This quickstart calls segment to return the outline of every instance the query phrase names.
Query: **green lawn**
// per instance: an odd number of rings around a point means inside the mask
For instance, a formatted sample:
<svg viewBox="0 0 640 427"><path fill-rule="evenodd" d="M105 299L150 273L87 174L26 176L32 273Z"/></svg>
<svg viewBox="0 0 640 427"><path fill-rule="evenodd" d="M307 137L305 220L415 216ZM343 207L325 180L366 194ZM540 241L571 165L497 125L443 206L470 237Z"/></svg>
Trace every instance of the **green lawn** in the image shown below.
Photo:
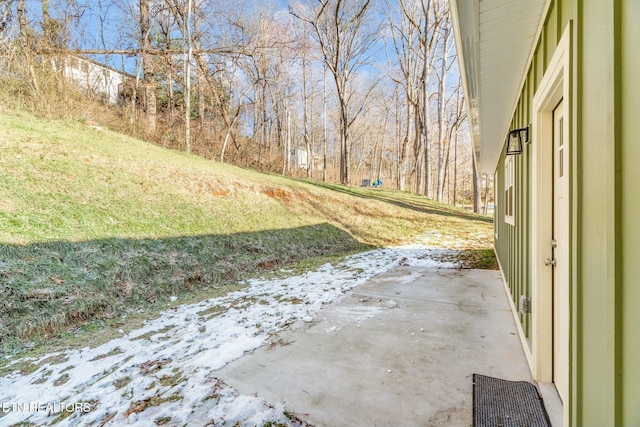
<svg viewBox="0 0 640 427"><path fill-rule="evenodd" d="M0 313L0 352L17 351L26 341L37 342L64 334L72 328L90 328L126 313L136 313L165 305L171 296L188 296L195 299L222 292L238 280L267 273L298 263L307 267L374 246L399 243L418 234L436 231L432 244L446 246L453 241L462 249L483 250L491 246L491 220L412 194L386 190L349 187L289 179L238 168L173 151L78 122L42 120L29 115L0 113L0 284L3 288L4 308Z"/></svg>

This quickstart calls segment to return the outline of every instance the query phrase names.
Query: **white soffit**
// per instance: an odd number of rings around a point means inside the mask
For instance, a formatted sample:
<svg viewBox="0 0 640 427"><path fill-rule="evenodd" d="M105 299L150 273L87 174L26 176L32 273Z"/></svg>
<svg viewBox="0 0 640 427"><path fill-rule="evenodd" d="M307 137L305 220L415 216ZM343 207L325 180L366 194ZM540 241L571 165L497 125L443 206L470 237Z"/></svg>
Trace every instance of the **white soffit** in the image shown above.
<svg viewBox="0 0 640 427"><path fill-rule="evenodd" d="M480 172L493 173L504 143L514 109L535 43L546 0L450 0L456 34L456 42L465 88L473 138Z"/></svg>

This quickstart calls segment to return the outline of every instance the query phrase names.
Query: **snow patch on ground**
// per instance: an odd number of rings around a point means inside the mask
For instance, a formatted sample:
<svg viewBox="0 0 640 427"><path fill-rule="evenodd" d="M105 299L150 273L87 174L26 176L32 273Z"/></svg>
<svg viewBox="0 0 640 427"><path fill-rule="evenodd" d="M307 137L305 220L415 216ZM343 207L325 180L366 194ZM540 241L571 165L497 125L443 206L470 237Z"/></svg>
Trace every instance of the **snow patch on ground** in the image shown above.
<svg viewBox="0 0 640 427"><path fill-rule="evenodd" d="M454 265L435 261L430 257L436 252L418 241L409 245L370 251L353 256L337 266L327 264L312 272L281 279L248 281L248 288L220 297L193 304L174 307L140 329L95 348L86 348L47 355L31 362L41 365L34 373L26 374L15 371L0 379L0 424L30 423L36 425L85 425L118 426L127 424L144 425L183 425L248 426L263 425L268 422L304 426L278 402L268 403L254 396L242 395L216 378L216 371L244 354L264 345L277 345L278 333L300 320L313 319L324 304L333 302L346 292L397 265L421 266L427 268L450 268ZM61 363L49 362L55 358ZM375 315L363 312L363 316Z"/></svg>

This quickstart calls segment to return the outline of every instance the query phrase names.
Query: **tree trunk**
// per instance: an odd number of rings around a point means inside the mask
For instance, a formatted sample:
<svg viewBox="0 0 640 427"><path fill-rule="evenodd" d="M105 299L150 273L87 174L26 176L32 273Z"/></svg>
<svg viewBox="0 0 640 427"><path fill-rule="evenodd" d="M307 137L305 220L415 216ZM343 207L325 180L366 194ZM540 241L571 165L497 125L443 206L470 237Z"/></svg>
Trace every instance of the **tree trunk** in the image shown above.
<svg viewBox="0 0 640 427"><path fill-rule="evenodd" d="M340 101L340 134L341 138L340 169L340 183L348 186L350 182L350 166L349 162L350 158L350 149L348 117L347 106L344 102ZM339 94L339 99L342 100L342 98Z"/></svg>
<svg viewBox="0 0 640 427"><path fill-rule="evenodd" d="M254 128L253 137L256 141L257 149L257 163L258 169L260 169L262 153L262 147L264 139L263 135L265 123L261 120L261 110L260 91L256 90L253 113L253 119L254 127L260 122L260 129L256 129Z"/></svg>
<svg viewBox="0 0 640 427"><path fill-rule="evenodd" d="M285 111L286 121L284 152L283 164L283 175L290 171L290 154L291 144L290 133L291 135L290 126L290 115L288 107L285 107Z"/></svg>
<svg viewBox="0 0 640 427"><path fill-rule="evenodd" d="M311 149L311 145L308 126L308 122L307 81L307 72L306 55L304 52L302 55L302 87L303 127L303 137L305 142L305 146L307 154L306 175L309 179L311 176L311 162L312 156Z"/></svg>
<svg viewBox="0 0 640 427"><path fill-rule="evenodd" d="M380 180L382 167L383 153L383 148L381 148L379 152L378 165L376 177L377 181L379 178Z"/></svg>
<svg viewBox="0 0 640 427"><path fill-rule="evenodd" d="M430 123L429 112L429 88L428 88L430 73L430 52L434 38L432 35L431 42L427 43L427 39L429 34L430 19L431 1L429 0L426 3L422 1L422 9L424 17L424 25L422 32L423 63L422 76L422 127L424 167L424 189L423 194L429 198L431 189L431 172L429 138L429 127ZM434 27L433 32L437 31Z"/></svg>
<svg viewBox="0 0 640 427"><path fill-rule="evenodd" d="M20 31L20 38L25 42L27 41L30 31L28 21L26 0L18 0L17 5L17 14Z"/></svg>
<svg viewBox="0 0 640 427"><path fill-rule="evenodd" d="M154 72L154 66L152 56L148 52L151 47L150 38L151 23L150 19L149 0L140 0L140 15L141 47L143 67L143 81L145 98L146 128L147 133L153 136L156 132L157 113L156 106L155 79Z"/></svg>
<svg viewBox="0 0 640 427"><path fill-rule="evenodd" d="M405 160L406 146L408 142L408 137L406 133L404 135L401 127L399 95L396 90L395 94L396 100L395 120L396 124L396 139L397 143L396 152L397 161L396 174L396 188L401 191L404 191L405 181Z"/></svg>
<svg viewBox="0 0 640 427"><path fill-rule="evenodd" d="M172 63L170 54L168 58L167 71L167 75L168 97L168 104L170 115L171 120L172 124L175 119L176 112L175 107L175 99L173 88L173 82Z"/></svg>
<svg viewBox="0 0 640 427"><path fill-rule="evenodd" d="M185 151L189 154L191 150L191 57L192 49L189 45L184 66L185 83L184 92L184 98L185 108L184 112L185 122Z"/></svg>
<svg viewBox="0 0 640 427"><path fill-rule="evenodd" d="M480 185L475 153L473 152L474 148L472 143L472 172L473 178L472 176L473 188L473 209L475 213L480 213L480 207L481 203L480 194Z"/></svg>
<svg viewBox="0 0 640 427"><path fill-rule="evenodd" d="M438 86L438 123L438 145L437 186L437 200L443 202L444 185L445 151L444 141L445 133L444 135L446 100L446 55L444 55L442 59L442 64L441 73ZM445 52L446 50L446 40L445 42Z"/></svg>
<svg viewBox="0 0 640 427"><path fill-rule="evenodd" d="M488 178L485 178L485 189L484 193L485 197L484 201L483 212L484 215L487 215L488 206L489 192L489 182Z"/></svg>
<svg viewBox="0 0 640 427"><path fill-rule="evenodd" d="M444 165L444 170L443 187L445 187L446 182L447 193L446 197L449 204L450 204L450 190L449 185L450 181L449 172L449 166L451 150L451 134L449 131L446 139L447 141L445 148L444 148L446 152L445 156ZM444 200L444 194L443 195L443 202ZM444 193L444 189L443 192Z"/></svg>
<svg viewBox="0 0 640 427"><path fill-rule="evenodd" d="M45 40L47 47L52 48L57 46L55 40L56 38L55 31L49 12L49 0L41 0L42 13L43 23L43 29Z"/></svg>
<svg viewBox="0 0 640 427"><path fill-rule="evenodd" d="M323 131L323 182L327 182L327 160L328 148L327 127L328 125L327 120L327 111L326 88L326 64L323 68Z"/></svg>
<svg viewBox="0 0 640 427"><path fill-rule="evenodd" d="M261 100L262 116L261 114L262 132L262 144L266 144L270 151L271 143L271 132L269 128L269 119L267 113L267 101L266 103L267 95L267 88L266 83L263 82L261 85L262 95Z"/></svg>
<svg viewBox="0 0 640 427"><path fill-rule="evenodd" d="M196 69L197 97L198 97L198 128L200 133L204 132L205 126L205 75L206 68L199 66ZM193 34L199 34L198 25L198 15L197 10L191 12L193 23Z"/></svg>
<svg viewBox="0 0 640 427"><path fill-rule="evenodd" d="M453 205L457 207L457 181L458 177L457 170L458 163L457 150L458 137L459 129L457 126L454 135L454 173L453 196Z"/></svg>
<svg viewBox="0 0 640 427"><path fill-rule="evenodd" d="M205 103L206 99L205 94L205 85L203 72L201 71L200 67L196 67L197 72L196 81L197 79L198 109L198 117L199 121L198 126L201 133L205 131Z"/></svg>
<svg viewBox="0 0 640 427"><path fill-rule="evenodd" d="M414 142L415 168L416 174L415 190L417 194L423 194L424 184L424 174L423 161L424 163L423 148L422 127L420 115L419 106L416 106L414 116L414 136L413 134Z"/></svg>

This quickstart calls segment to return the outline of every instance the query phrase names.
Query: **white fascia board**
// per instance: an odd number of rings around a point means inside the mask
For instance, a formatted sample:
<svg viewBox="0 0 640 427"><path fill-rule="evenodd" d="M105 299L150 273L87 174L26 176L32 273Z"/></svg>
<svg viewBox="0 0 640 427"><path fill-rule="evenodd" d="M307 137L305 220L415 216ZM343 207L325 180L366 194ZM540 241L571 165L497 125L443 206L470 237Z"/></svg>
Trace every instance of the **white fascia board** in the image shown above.
<svg viewBox="0 0 640 427"><path fill-rule="evenodd" d="M473 28L465 30L473 35L471 38L474 42L471 48L476 50L476 53L468 57L468 51L463 43L462 29L460 25L460 19L457 0L449 0L449 6L454 32L454 36L459 67L465 98L465 104L467 109L470 132L474 147L473 154L476 159L476 163L479 167L481 146L480 133L480 122L478 106L478 94L479 70L477 60L477 42L479 32L477 16L472 16ZM469 86L469 79L473 79L475 83L475 93L471 94ZM469 70L476 75L470 76L467 70ZM472 61L476 61L476 64L470 64L467 60ZM467 2L470 0L461 0Z"/></svg>

